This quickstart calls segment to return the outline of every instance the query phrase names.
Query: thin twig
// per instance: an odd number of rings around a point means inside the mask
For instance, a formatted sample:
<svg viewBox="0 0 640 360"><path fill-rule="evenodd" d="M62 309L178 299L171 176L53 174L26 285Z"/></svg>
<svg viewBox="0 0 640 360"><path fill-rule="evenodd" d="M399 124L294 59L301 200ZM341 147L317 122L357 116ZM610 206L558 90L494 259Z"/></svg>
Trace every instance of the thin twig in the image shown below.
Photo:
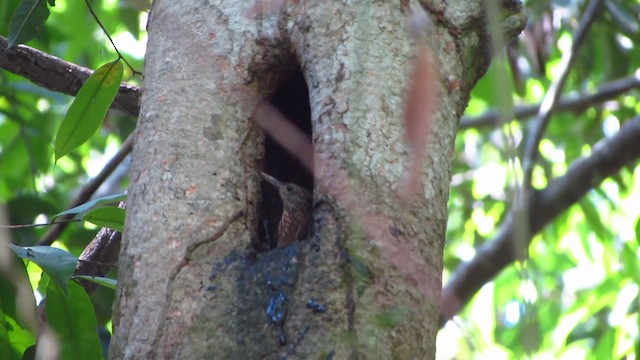
<svg viewBox="0 0 640 360"><path fill-rule="evenodd" d="M66 224L72 222L78 222L83 220L77 219L56 219L55 221L46 223L26 224L18 224L4 225L0 225L0 228L13 229L20 229L40 227L50 226L60 224Z"/></svg>
<svg viewBox="0 0 640 360"><path fill-rule="evenodd" d="M85 4L86 4L92 16L96 21L99 26L110 42L113 48L118 55L119 59L122 59L132 72L133 74L142 75L142 73L134 69L129 63L126 59L119 51L114 42L110 36L108 32L94 11L88 0L85 0Z"/></svg>

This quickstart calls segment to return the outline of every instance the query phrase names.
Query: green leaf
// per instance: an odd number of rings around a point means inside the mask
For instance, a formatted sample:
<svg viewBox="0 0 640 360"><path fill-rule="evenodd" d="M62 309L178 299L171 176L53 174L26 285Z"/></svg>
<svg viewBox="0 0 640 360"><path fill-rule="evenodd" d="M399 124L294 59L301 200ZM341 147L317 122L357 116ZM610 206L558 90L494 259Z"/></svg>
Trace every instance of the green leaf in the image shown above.
<svg viewBox="0 0 640 360"><path fill-rule="evenodd" d="M615 332L611 330L603 332L605 333L598 337L597 346L593 349L593 353L596 359L602 359L611 358L611 350L615 348L616 339L615 338Z"/></svg>
<svg viewBox="0 0 640 360"><path fill-rule="evenodd" d="M83 204L77 206L73 208L57 214L52 217L52 222L57 218L64 215L74 215L74 219L79 219L83 217L86 213L93 209L106 204L110 204L115 203L126 200L127 194L116 194L114 195L110 195L94 199Z"/></svg>
<svg viewBox="0 0 640 360"><path fill-rule="evenodd" d="M55 283L50 283L47 288L45 311L48 325L56 335L60 345L59 359L102 359L101 347L97 332L97 322L92 304L83 287L74 281L68 283L68 298Z"/></svg>
<svg viewBox="0 0 640 360"><path fill-rule="evenodd" d="M16 318L18 313L16 309L16 301L18 290L16 282L22 280L18 278L14 269L18 269L19 264L21 266L22 275L26 275L26 268L22 261L15 261L16 265L13 269L0 271L0 312L6 316ZM14 266L13 262L12 260L10 266ZM10 260L15 259L12 256ZM26 276L21 276L19 277L23 278ZM1 355L0 358L4 358Z"/></svg>
<svg viewBox="0 0 640 360"><path fill-rule="evenodd" d="M584 199L579 202L580 207L588 222L590 227L598 237L600 241L606 241L610 239L611 235L607 228L602 221L602 217L597 208L589 197L585 197ZM585 249L589 249L586 246Z"/></svg>
<svg viewBox="0 0 640 360"><path fill-rule="evenodd" d="M68 252L61 249L45 246L22 247L11 244L9 244L12 250L21 258L32 261L42 268L44 272L48 274L63 290L66 294L68 281L75 271L75 269L78 259Z"/></svg>
<svg viewBox="0 0 640 360"><path fill-rule="evenodd" d="M113 229L117 231L124 232L125 210L121 208L115 207L102 207L92 210L84 215L83 219L96 225Z"/></svg>
<svg viewBox="0 0 640 360"><path fill-rule="evenodd" d="M2 270L0 270L0 313L4 315L6 322L8 318L14 319L19 327L30 330L31 338L33 341L23 347L19 352L22 353L26 347L34 343L33 334L38 332L36 301L28 276L27 269L23 261L19 260L16 256L11 255L7 257L7 261L3 262ZM11 333L12 329L9 329L10 341L16 349L16 340ZM0 243L1 252L7 252L10 250ZM5 358L0 355L0 359ZM0 327L2 322L0 318Z"/></svg>
<svg viewBox="0 0 640 360"><path fill-rule="evenodd" d="M118 60L103 65L90 76L82 87L71 105L58 131L55 142L55 157L56 161L87 141L100 127L105 116L118 91L123 75L123 64Z"/></svg>
<svg viewBox="0 0 640 360"><path fill-rule="evenodd" d="M5 315L0 307L0 358L5 359L19 359L13 348L11 347L10 342L9 331L12 325L10 322L11 318Z"/></svg>
<svg viewBox="0 0 640 360"><path fill-rule="evenodd" d="M0 359L22 359L22 356L26 349L35 344L36 338L30 331L20 326L20 324L13 318L2 312L0 308Z"/></svg>
<svg viewBox="0 0 640 360"><path fill-rule="evenodd" d="M45 0L22 0L16 9L11 19L9 28L8 43L8 48L31 40L43 26L49 15L49 11Z"/></svg>
<svg viewBox="0 0 640 360"><path fill-rule="evenodd" d="M72 278L77 279L89 281L108 288L113 289L115 290L117 286L117 281L118 280L109 278L93 276L83 275L77 275Z"/></svg>

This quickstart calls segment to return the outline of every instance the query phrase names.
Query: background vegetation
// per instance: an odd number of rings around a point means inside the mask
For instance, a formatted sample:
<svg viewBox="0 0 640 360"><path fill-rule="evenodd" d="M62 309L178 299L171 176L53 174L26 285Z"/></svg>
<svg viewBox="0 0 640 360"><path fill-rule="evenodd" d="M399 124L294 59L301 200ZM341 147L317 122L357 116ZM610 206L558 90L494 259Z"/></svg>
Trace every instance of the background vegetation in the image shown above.
<svg viewBox="0 0 640 360"><path fill-rule="evenodd" d="M564 73L568 74L559 105L555 107L549 125L544 129L537 166L532 169L531 184L540 190L564 176L578 159L591 155L597 142L611 137L640 111L638 99L640 51L635 45L640 38L640 4L633 0L603 1L570 65L564 67L562 59L572 52L577 30L589 7L586 1L555 0L530 2L530 24L517 41L510 44L475 88L457 138L449 211L444 280L445 285L465 261L470 261L497 238L514 202L514 191L527 175L523 168L526 144L537 125L535 108ZM441 331L438 340L439 358L521 358L530 353L537 358L584 358L603 359L638 358L639 299L640 179L635 160L596 186L533 237L526 258L512 263L487 283L475 283L480 290ZM108 163L122 148L135 126L135 118L120 111L109 111L99 131L79 148L55 162L53 143L58 129L73 98L44 88L8 71L0 70L0 200L9 224L45 223L75 203L102 196L121 193L127 188L127 160ZM57 0L44 27L28 45L75 64L94 69L119 58L83 1ZM144 1L89 1L120 51L135 70L143 71L146 14ZM86 221L68 224L59 234L50 227L12 229L0 234L22 248L50 242L78 257L99 229ZM15 316L16 291L4 291L0 299L0 349L9 344L13 352L0 352L0 358L21 358L23 352L34 344L37 332ZM75 310L75 317L92 319L94 315L103 336L109 328L113 290L103 286L91 296L93 308ZM56 297L56 289L49 290L48 279L33 262L25 262L31 286L39 296ZM19 0L8 0L0 3L0 34L9 35L9 24ZM6 271L2 279L3 290L24 279ZM97 175L106 173L110 174L96 191L89 191ZM141 79L125 67L124 81L138 85ZM95 323L75 324L70 317L59 320L72 328ZM0 66L9 61L3 48L0 52ZM491 119L496 112L507 116ZM72 284L69 293L78 293Z"/></svg>

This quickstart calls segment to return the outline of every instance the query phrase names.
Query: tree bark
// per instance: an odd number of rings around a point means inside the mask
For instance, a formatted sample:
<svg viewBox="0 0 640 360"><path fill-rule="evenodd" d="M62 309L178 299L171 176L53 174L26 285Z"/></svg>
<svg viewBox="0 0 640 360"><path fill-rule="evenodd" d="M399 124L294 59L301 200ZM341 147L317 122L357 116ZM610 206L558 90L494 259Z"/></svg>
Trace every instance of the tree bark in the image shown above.
<svg viewBox="0 0 640 360"><path fill-rule="evenodd" d="M489 63L481 5L465 1L417 3L405 1L360 2L308 1L239 1L178 2L155 0L150 14L149 39L140 113L133 155L125 234L123 239L111 358L253 359L258 358L434 358L438 321L443 248L455 131L472 87ZM307 84L311 118L315 178L313 223L310 239L261 253L255 244L259 239L261 189L259 172L265 159L263 132L250 120L255 108L295 71L301 71ZM398 196L411 157L401 122L415 45L407 31L409 14L427 11L431 20L429 45L436 58L438 109L432 118L420 191L407 203ZM504 1L504 33L513 37L524 24L524 16L517 5Z"/></svg>

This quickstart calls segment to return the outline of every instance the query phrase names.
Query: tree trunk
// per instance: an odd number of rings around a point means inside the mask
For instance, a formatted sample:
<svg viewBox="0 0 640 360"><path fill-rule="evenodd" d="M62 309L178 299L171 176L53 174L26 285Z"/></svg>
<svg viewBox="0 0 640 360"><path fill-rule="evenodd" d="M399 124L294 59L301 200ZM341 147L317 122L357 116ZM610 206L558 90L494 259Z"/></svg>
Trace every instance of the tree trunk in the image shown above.
<svg viewBox="0 0 640 360"><path fill-rule="evenodd" d="M126 224L120 261L120 273L111 358L253 359L264 358L434 358L438 323L441 270L452 155L457 124L473 85L489 64L480 5L465 1L420 5L403 1L354 2L320 1L181 1L155 0L150 14L149 37L140 116L133 155ZM262 219L277 219L274 207L260 205L263 193L259 171L273 169L286 180L299 179L295 166L279 168L262 131L251 119L257 106L299 72L306 82L281 91L282 113L301 105L310 107L310 119L291 119L300 124L310 120L315 166L313 219L309 238L286 247L266 251ZM405 203L398 197L410 159L402 120L415 44L406 30L409 16L426 10L432 22L429 41L439 73L437 113L432 117L420 194ZM515 35L525 19L516 5L504 14L507 35Z"/></svg>

